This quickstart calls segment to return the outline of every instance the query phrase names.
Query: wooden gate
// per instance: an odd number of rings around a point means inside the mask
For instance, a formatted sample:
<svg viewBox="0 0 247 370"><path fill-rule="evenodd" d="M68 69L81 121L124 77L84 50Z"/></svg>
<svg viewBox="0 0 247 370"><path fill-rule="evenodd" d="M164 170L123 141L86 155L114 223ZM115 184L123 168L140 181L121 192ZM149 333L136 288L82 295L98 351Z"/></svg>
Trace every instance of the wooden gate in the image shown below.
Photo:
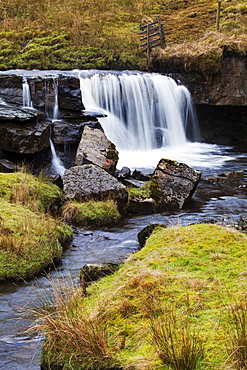
<svg viewBox="0 0 247 370"><path fill-rule="evenodd" d="M141 40L139 41L144 41L144 43L140 44L140 47L144 47L146 48L148 61L150 61L150 55L151 49L158 46L165 47L166 43L163 24L161 22L160 17L158 17L157 21L144 25L140 27L142 31L141 30L140 35L145 35L139 39Z"/></svg>

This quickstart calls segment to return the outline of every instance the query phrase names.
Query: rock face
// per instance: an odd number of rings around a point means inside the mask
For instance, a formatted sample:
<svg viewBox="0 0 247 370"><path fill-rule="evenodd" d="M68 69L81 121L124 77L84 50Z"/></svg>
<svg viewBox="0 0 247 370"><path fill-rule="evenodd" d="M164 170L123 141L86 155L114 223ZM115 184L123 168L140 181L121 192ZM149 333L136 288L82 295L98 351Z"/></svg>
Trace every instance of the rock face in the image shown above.
<svg viewBox="0 0 247 370"><path fill-rule="evenodd" d="M95 164L104 169L109 173L114 174L116 170L116 166L118 161L118 152L115 146L106 136L101 130L92 128L85 126L81 139L77 152L75 162L78 166L89 163Z"/></svg>
<svg viewBox="0 0 247 370"><path fill-rule="evenodd" d="M88 199L95 199L100 200L111 199L115 199L120 209L124 208L127 201L127 194L126 187L122 184L115 178L108 173L103 169L95 165L89 164L84 165L71 167L70 169L66 170L62 178L63 182L63 187L64 195L66 199L75 199L79 200Z"/></svg>
<svg viewBox="0 0 247 370"><path fill-rule="evenodd" d="M0 148L4 150L13 152L18 153L23 153L27 154L40 152L41 151L49 146L50 128L50 122L41 121L35 125L26 123L25 125L18 123L12 123L14 124L6 123L0 123Z"/></svg>
<svg viewBox="0 0 247 370"><path fill-rule="evenodd" d="M201 172L193 169L189 167L185 164L165 159L161 159L158 164L153 174L153 180L159 184L160 188L164 194L164 207L168 210L177 210L181 209L185 201L192 196L196 188L201 176Z"/></svg>
<svg viewBox="0 0 247 370"><path fill-rule="evenodd" d="M189 72L186 63L170 58L169 61L164 62L157 60L153 60L153 68L157 71L164 73L178 73L178 77L189 89L193 98L194 103L198 104L202 104L222 106L247 106L247 55L242 55L227 51L223 51L223 54L220 60L219 68L214 72L213 62L209 60L209 67L207 72L200 71L191 67Z"/></svg>

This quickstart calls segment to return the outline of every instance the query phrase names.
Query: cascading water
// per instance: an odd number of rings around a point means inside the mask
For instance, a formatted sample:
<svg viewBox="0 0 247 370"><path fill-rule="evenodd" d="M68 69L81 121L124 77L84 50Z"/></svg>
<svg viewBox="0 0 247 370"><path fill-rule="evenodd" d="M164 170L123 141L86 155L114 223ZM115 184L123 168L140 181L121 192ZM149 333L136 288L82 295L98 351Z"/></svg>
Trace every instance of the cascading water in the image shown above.
<svg viewBox="0 0 247 370"><path fill-rule="evenodd" d="M148 150L170 146L178 146L187 143L187 132L189 135L189 139L195 140L199 137L196 119L189 91L183 86L177 84L173 78L154 73L126 72L107 72L81 71L80 78L83 102L87 109L92 110L97 110L101 109L106 113L107 118L101 119L101 123L108 138L115 143L119 150Z"/></svg>
<svg viewBox="0 0 247 370"><path fill-rule="evenodd" d="M23 77L22 83L23 93L23 107L26 107L33 108L33 104L31 98L30 88L26 77Z"/></svg>

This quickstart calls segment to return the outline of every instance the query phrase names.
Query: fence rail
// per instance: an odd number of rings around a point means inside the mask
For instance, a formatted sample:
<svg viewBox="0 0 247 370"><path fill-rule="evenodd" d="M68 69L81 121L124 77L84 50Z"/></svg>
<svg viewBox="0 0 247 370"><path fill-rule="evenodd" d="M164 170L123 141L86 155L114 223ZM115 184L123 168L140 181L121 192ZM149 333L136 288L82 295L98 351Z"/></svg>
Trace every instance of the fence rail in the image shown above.
<svg viewBox="0 0 247 370"><path fill-rule="evenodd" d="M165 47L166 43L164 31L164 26L161 22L160 17L158 17L157 21L155 21L146 25L140 26L141 31L140 34L144 36L140 38L140 41L145 41L139 45L141 46L139 47L144 47L146 48L148 61L150 60L150 55L151 49L158 46Z"/></svg>

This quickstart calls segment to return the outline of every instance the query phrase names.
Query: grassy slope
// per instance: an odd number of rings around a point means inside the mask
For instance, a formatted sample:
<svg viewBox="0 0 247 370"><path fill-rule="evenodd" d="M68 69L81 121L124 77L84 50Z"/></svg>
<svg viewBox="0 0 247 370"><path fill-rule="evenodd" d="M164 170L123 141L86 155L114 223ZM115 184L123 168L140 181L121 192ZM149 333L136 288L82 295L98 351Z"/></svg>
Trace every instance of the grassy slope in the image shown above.
<svg viewBox="0 0 247 370"><path fill-rule="evenodd" d="M237 369L236 365L231 367L236 358L232 355L238 351L232 344L233 334L236 333L231 313L232 309L242 307L246 319L246 305L245 301L246 283L247 238L244 234L217 225L201 224L185 227L175 227L164 229L157 229L151 236L142 250L131 256L117 272L88 287L86 298L82 298L80 291L64 300L63 289L59 288L55 295L53 316L47 306L41 314L45 320L41 327L47 337L43 360L44 364L60 364L62 369L100 369L104 368L113 369L117 364L121 368L135 370L167 370L171 368L164 362L164 337L159 344L157 330L164 334L170 331L176 340L175 351L179 351L185 328L187 328L190 336L194 335L198 343L202 343L204 350L204 358L198 369L211 369L216 370ZM196 369L179 366L170 369ZM171 340L168 338L168 347L171 348ZM186 356L177 352L177 357Z"/></svg>
<svg viewBox="0 0 247 370"><path fill-rule="evenodd" d="M145 68L146 60L145 52L139 49L139 25L152 21L159 15L165 26L166 37L168 45L197 40L207 32L215 30L216 0L199 0L195 1L183 0L148 0L144 1L126 0L79 1L69 0L65 2L61 0L45 0L41 2L37 0L2 0L0 4L1 17L0 26L0 69L17 68L54 68L65 69L78 68L82 69L93 68ZM240 35L246 32L246 20L247 6L244 1L226 0L222 2L222 10L221 30L229 36L234 35Z"/></svg>
<svg viewBox="0 0 247 370"><path fill-rule="evenodd" d="M57 208L57 202L61 202L62 192L57 186L47 183L29 174L21 173L0 174L0 280L7 279L28 279L38 274L55 260L61 258L62 252L62 248L61 243L70 240L73 231L66 225L52 218L46 213Z"/></svg>

